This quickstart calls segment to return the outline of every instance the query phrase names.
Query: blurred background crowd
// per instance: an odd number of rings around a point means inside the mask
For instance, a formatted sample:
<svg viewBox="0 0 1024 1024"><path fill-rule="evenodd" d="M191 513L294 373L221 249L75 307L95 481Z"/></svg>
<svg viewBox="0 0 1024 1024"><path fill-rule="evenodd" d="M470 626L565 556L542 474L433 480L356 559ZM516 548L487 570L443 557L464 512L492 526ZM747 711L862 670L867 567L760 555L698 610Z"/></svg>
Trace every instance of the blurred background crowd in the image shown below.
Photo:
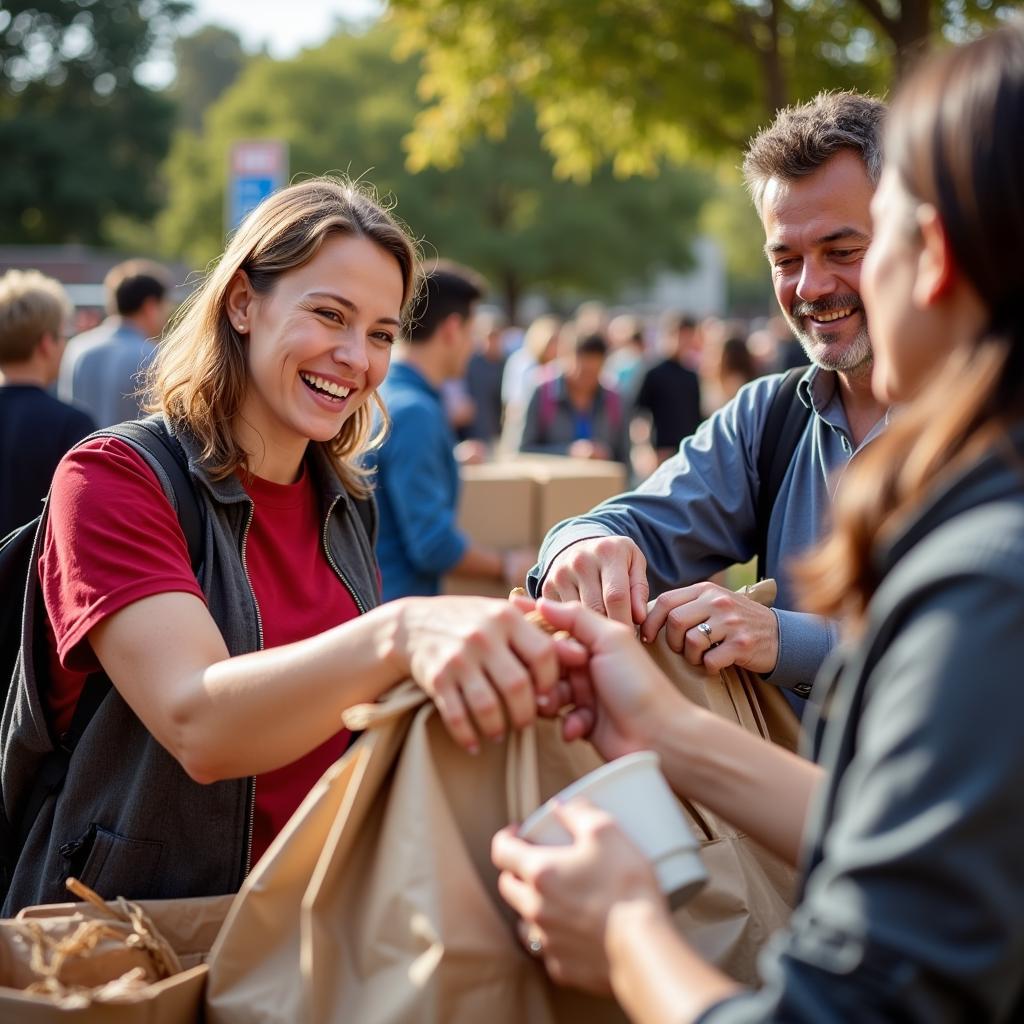
<svg viewBox="0 0 1024 1024"><path fill-rule="evenodd" d="M418 238L426 263L441 255L478 270L489 289L475 322L476 350L461 380L447 384L446 405L465 463L523 449L622 461L634 481L644 477L748 379L803 362L803 354L774 307L760 226L739 178L741 144L780 107L826 88L856 88L882 95L932 40L971 38L1019 6L999 1L741 0L636 4L629 0L534 0L506 6L480 0L301 0L286 7L266 0L5 0L0 7L0 271L35 269L62 285L68 312L54 340L100 331L70 345L72 355L118 331L127 332L140 366L173 307L189 293L245 213L274 188L305 176L333 172L370 183ZM32 375L62 380L52 391L76 402L99 426L122 417L95 405L50 352ZM127 258L145 257L158 288L143 289L146 308L120 308L115 292Z"/></svg>
<svg viewBox="0 0 1024 1024"><path fill-rule="evenodd" d="M674 452L703 419L729 401L743 385L761 375L807 364L806 356L783 318L727 319L712 315L698 318L690 312L670 309L655 318L588 300L566 318L544 313L521 328L508 325L499 310L482 310L473 321L475 348L462 378L449 382L445 390L446 408L460 443L455 454L464 463L480 462L496 454L535 452L623 462L634 479L645 477ZM560 402L570 411L563 419L554 415Z"/></svg>

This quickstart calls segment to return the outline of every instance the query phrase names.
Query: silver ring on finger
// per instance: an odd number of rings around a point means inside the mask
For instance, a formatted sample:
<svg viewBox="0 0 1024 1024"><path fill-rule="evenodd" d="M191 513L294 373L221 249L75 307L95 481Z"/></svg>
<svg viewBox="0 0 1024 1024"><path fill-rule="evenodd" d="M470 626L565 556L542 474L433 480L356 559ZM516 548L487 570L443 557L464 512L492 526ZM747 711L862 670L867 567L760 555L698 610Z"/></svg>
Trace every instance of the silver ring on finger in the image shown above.
<svg viewBox="0 0 1024 1024"><path fill-rule="evenodd" d="M704 653L705 654L721 645L722 640L712 640L712 626L706 621L697 625L697 629L705 638L708 642L708 646Z"/></svg>

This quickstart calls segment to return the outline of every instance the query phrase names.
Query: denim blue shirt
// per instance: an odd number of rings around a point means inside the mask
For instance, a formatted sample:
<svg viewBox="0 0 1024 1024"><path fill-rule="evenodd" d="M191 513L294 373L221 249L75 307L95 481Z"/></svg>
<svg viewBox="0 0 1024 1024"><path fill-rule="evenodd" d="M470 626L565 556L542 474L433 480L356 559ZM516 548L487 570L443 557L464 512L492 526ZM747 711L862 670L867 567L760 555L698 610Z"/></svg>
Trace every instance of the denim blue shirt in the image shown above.
<svg viewBox="0 0 1024 1024"><path fill-rule="evenodd" d="M785 375L763 377L743 387L734 399L703 423L657 471L634 491L610 499L584 516L562 522L552 529L542 546L539 564L529 574L530 593L538 593L548 567L557 554L578 540L607 535L626 535L636 542L647 558L651 596L706 579L731 564L744 563L756 555L759 445L770 405ZM787 562L813 545L825 529L836 485L847 465L885 427L883 417L855 450L833 372L810 367L798 385L798 397L813 411L780 488L767 531L766 574L778 582L778 597L774 611L779 623L780 646L776 668L769 678L786 689L809 686L837 639L834 622L793 610L795 599Z"/></svg>
<svg viewBox="0 0 1024 1024"><path fill-rule="evenodd" d="M367 463L376 467L376 492L380 524L376 551L381 570L384 601L411 595L436 595L440 589L440 577L461 560L469 541L455 526L459 493L459 471L453 452L455 437L449 425L440 394L417 369L406 363L394 363L380 391L392 421L390 432L382 447L372 454Z"/></svg>

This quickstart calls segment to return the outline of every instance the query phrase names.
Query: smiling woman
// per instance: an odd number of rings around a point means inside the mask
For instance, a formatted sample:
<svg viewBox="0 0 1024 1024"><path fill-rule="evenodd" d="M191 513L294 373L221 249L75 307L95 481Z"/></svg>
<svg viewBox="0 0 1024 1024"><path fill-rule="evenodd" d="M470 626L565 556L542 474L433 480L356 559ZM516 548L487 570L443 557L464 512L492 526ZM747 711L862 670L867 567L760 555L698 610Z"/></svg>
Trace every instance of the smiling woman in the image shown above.
<svg viewBox="0 0 1024 1024"><path fill-rule="evenodd" d="M13 794L26 792L53 737L77 734L64 787L28 825L4 910L63 899L63 879L74 874L106 897L158 898L233 892L322 772L344 752L352 738L340 728L341 712L411 675L435 700L454 738L467 749L534 719L538 695L557 684L559 658L582 658L577 645L553 641L507 602L464 598L409 599L382 605L375 553L376 511L360 459L371 443L372 412L402 318L416 288L416 255L403 229L368 194L349 184L322 177L296 184L270 197L249 216L162 343L149 380L151 426L179 451L202 515L201 559L195 572L162 467L124 440L97 436L71 452L57 470L40 544L39 570L47 620L40 644L26 644L13 715L4 717L3 794L7 821L25 817ZM76 708L101 695L83 730Z"/></svg>

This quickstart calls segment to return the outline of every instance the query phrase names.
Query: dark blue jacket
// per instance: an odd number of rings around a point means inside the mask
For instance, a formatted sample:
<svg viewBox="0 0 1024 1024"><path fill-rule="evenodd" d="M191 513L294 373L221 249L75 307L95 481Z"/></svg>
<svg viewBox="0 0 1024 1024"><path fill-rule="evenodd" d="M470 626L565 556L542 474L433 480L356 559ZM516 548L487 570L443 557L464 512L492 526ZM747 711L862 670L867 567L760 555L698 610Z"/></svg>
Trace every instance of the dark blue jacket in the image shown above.
<svg viewBox="0 0 1024 1024"><path fill-rule="evenodd" d="M57 400L39 386L24 384L7 384L0 387L0 538L35 518L41 512L41 502L49 490L54 471L62 456L80 440L95 429L93 422L84 410Z"/></svg>

